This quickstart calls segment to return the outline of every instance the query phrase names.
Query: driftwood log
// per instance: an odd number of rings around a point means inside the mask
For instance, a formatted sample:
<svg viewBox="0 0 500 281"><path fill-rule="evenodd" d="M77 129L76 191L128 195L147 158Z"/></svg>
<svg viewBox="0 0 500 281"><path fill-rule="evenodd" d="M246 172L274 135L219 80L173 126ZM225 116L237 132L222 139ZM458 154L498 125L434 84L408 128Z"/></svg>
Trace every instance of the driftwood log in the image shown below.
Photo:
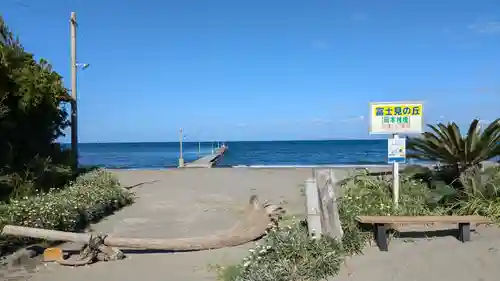
<svg viewBox="0 0 500 281"><path fill-rule="evenodd" d="M244 218L236 223L232 228L221 233L202 237L167 239L145 238L130 238L122 237L104 236L88 233L75 233L7 225L2 229L2 235L9 235L42 239L53 241L64 241L82 243L90 243L91 239L98 236L103 238L101 244L112 247L141 249L150 250L182 251L205 250L236 246L255 240L263 236L268 229L279 220L284 213L282 208L267 203L261 204L256 196L252 195L246 209Z"/></svg>

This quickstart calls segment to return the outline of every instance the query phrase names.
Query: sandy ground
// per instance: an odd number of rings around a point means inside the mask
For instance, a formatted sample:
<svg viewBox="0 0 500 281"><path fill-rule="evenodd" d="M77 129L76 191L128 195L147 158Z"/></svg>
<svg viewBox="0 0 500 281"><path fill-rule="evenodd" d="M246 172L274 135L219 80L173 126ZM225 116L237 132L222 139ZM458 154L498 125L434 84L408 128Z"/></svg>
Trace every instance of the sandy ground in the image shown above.
<svg viewBox="0 0 500 281"><path fill-rule="evenodd" d="M230 227L242 214L242 210L251 194L257 194L262 199L268 199L273 203L281 203L291 215L303 216L305 199L300 192L301 185L311 174L311 169L243 169L203 169L152 171L114 171L122 183L128 186L146 183L133 189L138 197L134 205L127 207L92 227L97 231L123 236L136 237L159 237L172 238L204 235ZM345 268L332 280L353 281L369 280L380 281L413 280L446 281L497 280L500 275L500 229L479 227L470 242L464 244L450 236L426 238L422 237L400 238L391 242L389 252L380 252L375 246L365 249L364 255L351 258L348 262L352 274ZM71 268L50 264L40 270L30 280L42 281L95 280L123 281L127 280L156 281L172 280L187 281L216 280L216 274L208 268L210 264L230 265L240 262L251 245L247 244L239 247L209 251L185 253L127 253L128 258L121 261L102 263L80 268ZM347 174L344 170L338 170L337 179Z"/></svg>
<svg viewBox="0 0 500 281"><path fill-rule="evenodd" d="M490 281L499 280L500 272L500 230L495 227L480 227L476 229L477 233L472 234L472 241L465 243L459 242L456 238L449 236L405 239L401 238L391 241L388 252L381 252L375 247L370 247L364 250L364 254L349 259L348 264L353 274L348 276L348 272L344 267L338 276L330 280L343 281L359 281L363 280L386 281L395 281L399 280L410 281Z"/></svg>
<svg viewBox="0 0 500 281"><path fill-rule="evenodd" d="M171 238L197 236L202 236L231 227L242 214L242 210L246 205L251 194L257 194L260 199L282 204L290 214L304 214L304 198L300 194L301 183L312 174L310 169L293 170L271 169L267 170L245 169L186 169L184 170L150 171L115 171L122 184L129 186L145 182L150 182L134 189L138 198L136 203L120 211L92 227L95 231L130 237L144 237ZM239 247L207 251L184 253L129 253L127 259L121 261L105 263L98 263L88 267L76 268L62 267L52 263L45 269L40 270L31 280L44 281L79 281L96 280L123 281L127 280L158 281L172 280L187 281L215 280L216 274L208 269L210 264L218 264L227 265L239 262L247 254L250 244Z"/></svg>

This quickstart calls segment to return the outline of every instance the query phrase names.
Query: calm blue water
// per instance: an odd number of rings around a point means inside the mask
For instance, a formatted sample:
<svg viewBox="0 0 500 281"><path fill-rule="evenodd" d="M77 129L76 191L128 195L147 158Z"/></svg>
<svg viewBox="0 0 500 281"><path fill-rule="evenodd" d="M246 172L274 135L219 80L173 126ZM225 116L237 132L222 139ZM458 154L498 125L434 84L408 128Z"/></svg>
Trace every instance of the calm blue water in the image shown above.
<svg viewBox="0 0 500 281"><path fill-rule="evenodd" d="M338 164L386 164L387 140L334 140L332 141L270 141L248 142L227 142L229 149L218 166L256 165L275 166L331 165ZM106 143L102 144L80 144L80 163L84 165L96 165L104 167L130 169L176 167L179 155L179 143ZM183 143L184 160L188 162L211 153L212 149L212 142L201 143L201 151L198 153L198 143Z"/></svg>

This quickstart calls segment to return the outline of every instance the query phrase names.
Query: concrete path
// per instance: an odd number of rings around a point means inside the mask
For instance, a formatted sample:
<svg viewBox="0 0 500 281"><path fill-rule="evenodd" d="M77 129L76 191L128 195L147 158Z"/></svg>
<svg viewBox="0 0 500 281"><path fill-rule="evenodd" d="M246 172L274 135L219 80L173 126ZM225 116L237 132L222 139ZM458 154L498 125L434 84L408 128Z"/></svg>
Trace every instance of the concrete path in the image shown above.
<svg viewBox="0 0 500 281"><path fill-rule="evenodd" d="M300 186L311 173L310 169L274 169L270 170L252 169L177 169L164 171L116 171L115 173L124 185L130 186L145 182L150 182L134 188L138 198L135 204L125 208L92 228L97 231L123 236L139 237L174 238L181 237L202 236L231 227L241 215L251 194L257 194L262 200L267 199L274 203L282 203L289 213L303 214L304 199L300 194ZM54 264L49 265L34 276L32 280L41 281L86 281L91 280L124 281L130 280L153 281L177 280L184 281L215 280L216 273L208 271L209 264L219 264L226 265L237 263L246 256L249 244L235 248L185 253L128 253L128 258L121 261L95 264L87 267L75 268L64 267Z"/></svg>

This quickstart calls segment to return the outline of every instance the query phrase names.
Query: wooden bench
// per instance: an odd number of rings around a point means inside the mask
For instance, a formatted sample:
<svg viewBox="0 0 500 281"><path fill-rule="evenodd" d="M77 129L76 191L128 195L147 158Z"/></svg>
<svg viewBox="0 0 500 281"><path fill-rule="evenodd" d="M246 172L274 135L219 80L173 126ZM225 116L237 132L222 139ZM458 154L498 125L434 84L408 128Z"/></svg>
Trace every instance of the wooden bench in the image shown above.
<svg viewBox="0 0 500 281"><path fill-rule="evenodd" d="M357 216L357 222L365 224L372 224L374 227L374 236L377 244L381 251L388 251L387 226L393 224L458 224L458 228L459 232L458 239L463 242L470 241L470 224L475 223L476 225L489 223L490 221L486 218L482 216Z"/></svg>

